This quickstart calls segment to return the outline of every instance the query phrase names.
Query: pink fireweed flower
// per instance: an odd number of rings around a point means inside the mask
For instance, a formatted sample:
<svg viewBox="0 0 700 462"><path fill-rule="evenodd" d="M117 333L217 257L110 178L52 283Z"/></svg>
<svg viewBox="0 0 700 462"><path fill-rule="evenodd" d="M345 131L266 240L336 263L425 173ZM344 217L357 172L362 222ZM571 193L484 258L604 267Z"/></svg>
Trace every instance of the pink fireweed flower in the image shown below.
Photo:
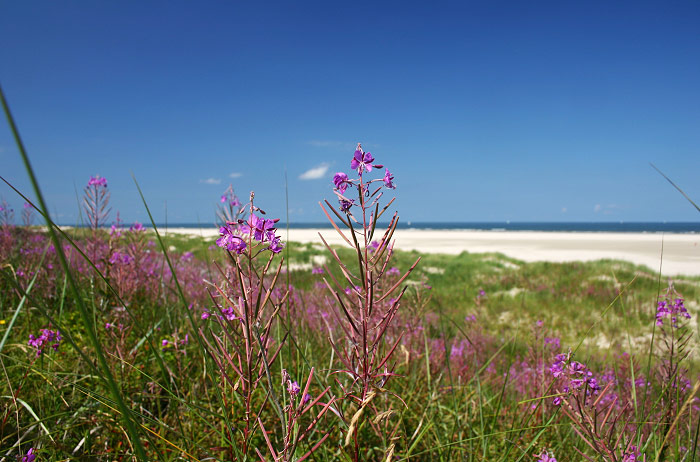
<svg viewBox="0 0 700 462"><path fill-rule="evenodd" d="M284 243L282 243L280 238L273 233L268 233L268 239L270 243L269 247L268 248L271 252L276 254L280 253L283 249L284 247Z"/></svg>
<svg viewBox="0 0 700 462"><path fill-rule="evenodd" d="M374 159L370 152L363 152L361 147L358 143L358 147L354 154L353 158L351 161L351 168L358 171L358 174L361 175L364 171L371 172L373 167L372 163Z"/></svg>
<svg viewBox="0 0 700 462"><path fill-rule="evenodd" d="M656 326L663 326L664 318L670 318L671 320L672 327L677 328L678 326L677 322L679 316L690 320L690 315L684 305L684 300L681 298L677 298L672 301L666 300L659 301L657 306L656 321Z"/></svg>
<svg viewBox="0 0 700 462"><path fill-rule="evenodd" d="M323 269L318 267L314 267L312 270L312 274L324 274L324 270Z"/></svg>
<svg viewBox="0 0 700 462"><path fill-rule="evenodd" d="M117 238L121 237L122 233L120 226L117 224L112 224L110 230L110 236L116 237Z"/></svg>
<svg viewBox="0 0 700 462"><path fill-rule="evenodd" d="M216 244L220 247L236 253L236 254L240 254L244 252L247 246L244 240L240 236L234 235L229 225L220 227L219 233L221 237L216 240Z"/></svg>
<svg viewBox="0 0 700 462"><path fill-rule="evenodd" d="M35 462L36 456L34 452L34 447L30 448L26 455L22 457L21 462Z"/></svg>
<svg viewBox="0 0 700 462"><path fill-rule="evenodd" d="M560 343L560 339L556 337L545 337L544 340L545 345L550 345L553 350L559 350L561 347Z"/></svg>
<svg viewBox="0 0 700 462"><path fill-rule="evenodd" d="M641 457L642 457L640 453L637 451L637 447L632 445L623 453L622 462L640 462L642 461Z"/></svg>
<svg viewBox="0 0 700 462"><path fill-rule="evenodd" d="M567 354L556 354L554 363L550 366L549 371L554 378L562 381L564 393L572 393L579 390L585 389L587 396L596 395L601 389L596 379L586 365L576 361L571 361L571 353ZM558 396L553 403L558 406L561 402L561 400Z"/></svg>
<svg viewBox="0 0 700 462"><path fill-rule="evenodd" d="M250 228L252 231L254 239L261 242L265 242L271 231L274 236L275 227L275 223L280 219L264 219L257 216L253 214L251 214L249 222Z"/></svg>
<svg viewBox="0 0 700 462"><path fill-rule="evenodd" d="M91 176L89 182L88 181L88 186L94 186L92 185L107 187L107 182L106 178L102 177L99 176L99 175L95 177Z"/></svg>
<svg viewBox="0 0 700 462"><path fill-rule="evenodd" d="M373 252L377 252L376 251L379 247L379 242L375 240L369 243L368 248L369 249Z"/></svg>
<svg viewBox="0 0 700 462"><path fill-rule="evenodd" d="M394 177L390 172L388 168L385 171L385 175L383 179L384 183L384 185L388 188L392 189L396 189L396 187L393 182L394 178Z"/></svg>
<svg viewBox="0 0 700 462"><path fill-rule="evenodd" d="M232 185L231 184L221 196L220 203L224 204L228 203L232 207L236 207L241 205L241 203L234 191Z"/></svg>
<svg viewBox="0 0 700 462"><path fill-rule="evenodd" d="M231 206L235 207L241 205L241 203L235 196L229 199L229 197L225 194L221 196L221 203L226 203L228 202Z"/></svg>
<svg viewBox="0 0 700 462"><path fill-rule="evenodd" d="M301 391L300 387L296 381L288 381L287 387L287 391L288 391L290 395L295 396Z"/></svg>
<svg viewBox="0 0 700 462"><path fill-rule="evenodd" d="M41 329L41 334L38 338L30 334L28 344L33 347L37 348L37 352L36 356L40 356L43 352L46 345L49 344L54 351L58 350L60 342L62 339L60 332L47 329Z"/></svg>
<svg viewBox="0 0 700 462"><path fill-rule="evenodd" d="M132 232L140 232L145 230L145 229L141 223L137 222L136 222L132 224L132 226L128 229Z"/></svg>
<svg viewBox="0 0 700 462"><path fill-rule="evenodd" d="M450 355L452 357L460 357L464 355L465 344L461 343L458 346L455 342L455 344L453 344L451 348Z"/></svg>
<svg viewBox="0 0 700 462"><path fill-rule="evenodd" d="M117 263L129 264L134 261L134 258L127 254L123 254L117 251L115 251L110 258L109 261L112 264L119 264Z"/></svg>
<svg viewBox="0 0 700 462"><path fill-rule="evenodd" d="M350 213L349 212L351 208L354 204L354 200L350 200L342 198L340 200L339 198L340 207L341 211L346 213Z"/></svg>
<svg viewBox="0 0 700 462"><path fill-rule="evenodd" d="M229 307L221 310L222 313L227 320L232 321L238 319L238 318L235 314L234 308L233 307Z"/></svg>
<svg viewBox="0 0 700 462"><path fill-rule="evenodd" d="M536 462L557 462L556 458L550 452L546 451L543 450L541 453L535 456L536 457L538 458Z"/></svg>
<svg viewBox="0 0 700 462"><path fill-rule="evenodd" d="M333 182L336 188L340 194L344 194L349 184L347 173L339 172L334 175Z"/></svg>
<svg viewBox="0 0 700 462"><path fill-rule="evenodd" d="M23 205L23 208L26 209L31 209L32 207L32 205L28 203L25 202Z"/></svg>

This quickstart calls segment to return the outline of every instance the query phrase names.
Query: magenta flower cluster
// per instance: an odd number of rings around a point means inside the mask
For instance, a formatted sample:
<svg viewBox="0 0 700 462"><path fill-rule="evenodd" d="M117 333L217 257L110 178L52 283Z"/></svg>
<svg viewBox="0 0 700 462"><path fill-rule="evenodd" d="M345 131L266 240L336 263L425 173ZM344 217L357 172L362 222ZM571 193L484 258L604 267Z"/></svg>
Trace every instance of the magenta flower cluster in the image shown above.
<svg viewBox="0 0 700 462"><path fill-rule="evenodd" d="M131 255L117 251L114 252L108 261L112 264L128 264L133 263L134 259Z"/></svg>
<svg viewBox="0 0 700 462"><path fill-rule="evenodd" d="M672 301L668 300L663 300L658 302L656 316L656 326L662 326L664 322L664 318L670 318L672 326L677 329L678 325L678 317L683 317L690 320L690 315L684 305L684 300L681 298L677 298Z"/></svg>
<svg viewBox="0 0 700 462"><path fill-rule="evenodd" d="M34 448L30 448L28 452L22 457L21 462L34 462L36 458L36 454L34 452Z"/></svg>
<svg viewBox="0 0 700 462"><path fill-rule="evenodd" d="M62 339L60 332L49 329L41 329L41 334L38 338L30 334L28 344L33 347L37 348L37 352L36 356L40 356L44 351L46 345L50 345L50 346L54 351L58 350L60 342Z"/></svg>
<svg viewBox="0 0 700 462"><path fill-rule="evenodd" d="M642 455L638 452L637 447L632 445L623 453L622 458L622 462L642 462Z"/></svg>
<svg viewBox="0 0 700 462"><path fill-rule="evenodd" d="M234 230L228 225L220 227L219 232L221 237L216 240L216 244L220 247L236 253L236 254L240 254L244 252L247 246L247 244L241 236L234 234Z"/></svg>
<svg viewBox="0 0 700 462"><path fill-rule="evenodd" d="M549 370L553 377L563 381L564 385L561 391L564 393L572 393L585 389L586 395L588 396L596 394L601 390L596 379L586 365L578 361L571 360L571 352L556 355L555 360ZM562 400L558 395L554 400L552 404L559 405Z"/></svg>
<svg viewBox="0 0 700 462"><path fill-rule="evenodd" d="M381 182L383 187L390 189L396 189L394 182L394 177L388 169L385 170L385 174L383 178L364 182L362 177L364 172L370 172L374 169L380 169L385 167L379 164L374 164L375 159L370 152L364 152L359 143L350 162L351 169L358 171L359 179L350 179L346 173L342 172L337 172L333 178L333 183L335 188L335 192L339 200L340 210L345 213L350 213L351 208L357 204L355 200L348 198L344 196L349 186L356 186L361 193L370 197L369 184L376 182ZM375 191L373 195L378 191Z"/></svg>
<svg viewBox="0 0 700 462"><path fill-rule="evenodd" d="M228 223L224 226L220 227L219 233L221 237L216 242L219 247L225 248L238 254L243 253L247 247L244 235L252 235L255 240L262 243L268 243L267 249L274 253L279 253L283 250L284 245L281 241L280 237L276 235L276 230L275 225L280 219L263 219L251 213L249 220L238 224L238 226L234 223Z"/></svg>
<svg viewBox="0 0 700 462"><path fill-rule="evenodd" d="M106 178L102 177L98 176L93 177L92 175L88 183L88 186L100 186L107 187L107 182Z"/></svg>
<svg viewBox="0 0 700 462"><path fill-rule="evenodd" d="M233 207L241 206L242 205L239 199L234 195L232 191L230 192L232 193L226 193L221 196L220 202L223 204L228 204Z"/></svg>
<svg viewBox="0 0 700 462"><path fill-rule="evenodd" d="M238 207L242 206L242 204L238 197L235 194L231 186L221 197L220 202L232 208Z"/></svg>
<svg viewBox="0 0 700 462"><path fill-rule="evenodd" d="M557 460L549 451L545 451L543 450L540 454L536 455L537 459L536 462L557 462Z"/></svg>

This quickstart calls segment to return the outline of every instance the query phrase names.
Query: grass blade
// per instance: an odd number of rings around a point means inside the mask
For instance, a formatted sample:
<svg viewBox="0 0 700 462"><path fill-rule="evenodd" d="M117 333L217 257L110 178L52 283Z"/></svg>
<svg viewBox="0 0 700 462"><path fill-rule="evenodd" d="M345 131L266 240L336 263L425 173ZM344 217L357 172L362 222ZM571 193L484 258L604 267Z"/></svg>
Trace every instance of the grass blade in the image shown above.
<svg viewBox="0 0 700 462"><path fill-rule="evenodd" d="M120 393L119 388L107 364L102 346L97 337L90 317L68 264L60 242L49 218L49 212L21 138L3 91L0 86L0 100L14 138L32 185L40 207L45 213L47 228L55 248L56 254L65 273L75 302L89 339L95 351L100 368L101 377L106 383L116 402L128 432L132 439L137 458L143 461L147 460L145 451L140 439L140 435L129 409Z"/></svg>

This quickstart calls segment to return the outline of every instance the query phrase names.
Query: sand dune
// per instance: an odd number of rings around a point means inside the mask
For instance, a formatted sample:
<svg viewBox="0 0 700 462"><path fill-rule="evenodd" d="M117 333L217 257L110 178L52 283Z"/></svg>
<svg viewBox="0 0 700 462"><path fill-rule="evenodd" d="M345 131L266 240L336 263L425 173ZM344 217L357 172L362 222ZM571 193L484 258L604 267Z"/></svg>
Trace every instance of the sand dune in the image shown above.
<svg viewBox="0 0 700 462"><path fill-rule="evenodd" d="M588 261L602 259L620 259L647 266L666 275L700 275L700 234L688 234L576 232L491 231L453 230L409 230L396 230L394 237L396 249L415 250L422 252L456 254L466 251L473 253L498 252L520 260L561 262L570 261ZM328 229L290 229L288 240L305 243L321 243L319 231L330 244L344 244L336 231ZM216 229L210 228L199 230L183 228L171 228L169 233L198 235L214 239L218 234ZM281 236L286 239L286 230L281 230Z"/></svg>

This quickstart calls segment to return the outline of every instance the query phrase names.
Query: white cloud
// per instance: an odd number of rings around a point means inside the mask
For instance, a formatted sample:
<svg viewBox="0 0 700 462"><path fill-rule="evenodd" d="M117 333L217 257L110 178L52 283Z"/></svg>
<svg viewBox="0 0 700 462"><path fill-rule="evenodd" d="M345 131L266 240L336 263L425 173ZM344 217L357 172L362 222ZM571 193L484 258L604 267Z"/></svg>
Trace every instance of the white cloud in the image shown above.
<svg viewBox="0 0 700 462"><path fill-rule="evenodd" d="M616 204L610 204L603 206L600 204L596 204L594 208L594 212L597 213L601 212L606 215L611 215L617 213L617 210L621 209L620 208L620 206Z"/></svg>
<svg viewBox="0 0 700 462"><path fill-rule="evenodd" d="M217 185L221 183L221 179L215 178L208 178L206 179L200 179L200 183L202 183L212 185Z"/></svg>
<svg viewBox="0 0 700 462"><path fill-rule="evenodd" d="M240 178L242 175L242 173L238 172L233 172L229 174L230 179L231 178Z"/></svg>
<svg viewBox="0 0 700 462"><path fill-rule="evenodd" d="M304 180L313 180L323 178L327 173L329 169L330 165L324 162L318 166L310 169L306 171L299 176L299 179Z"/></svg>
<svg viewBox="0 0 700 462"><path fill-rule="evenodd" d="M562 207L561 211L562 213L566 213L568 209L566 208L568 207Z"/></svg>

